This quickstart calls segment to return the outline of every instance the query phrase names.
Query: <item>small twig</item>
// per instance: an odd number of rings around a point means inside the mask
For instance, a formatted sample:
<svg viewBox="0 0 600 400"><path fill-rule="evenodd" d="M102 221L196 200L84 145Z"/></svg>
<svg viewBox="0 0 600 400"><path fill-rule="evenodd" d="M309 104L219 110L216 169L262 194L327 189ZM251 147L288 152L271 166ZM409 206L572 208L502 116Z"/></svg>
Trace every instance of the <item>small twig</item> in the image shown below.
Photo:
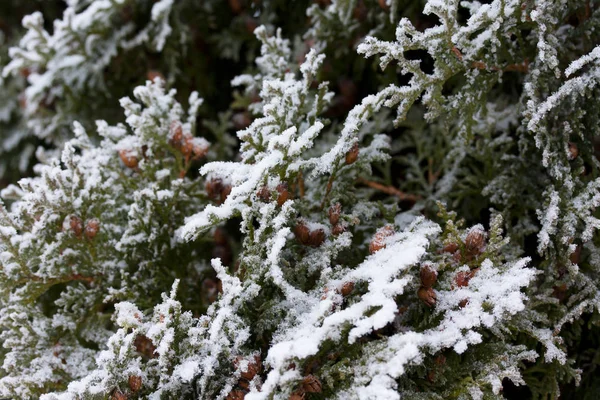
<svg viewBox="0 0 600 400"><path fill-rule="evenodd" d="M335 172L333 172L330 177L327 184L326 192L324 196L323 200L321 204L321 210L324 209L325 204L328 197L332 188L333 183L335 176Z"/></svg>
<svg viewBox="0 0 600 400"><path fill-rule="evenodd" d="M396 188L392 186L387 186L363 178L359 178L358 181L360 183L375 189L383 192L397 197L401 200L406 200L416 202L419 198L419 196L412 194L405 193Z"/></svg>
<svg viewBox="0 0 600 400"><path fill-rule="evenodd" d="M453 46L451 49L452 51L461 62L463 60L463 56L459 49L457 47Z"/></svg>
<svg viewBox="0 0 600 400"><path fill-rule="evenodd" d="M66 279L70 278L70 280L83 281L90 283L94 281L94 277L84 276L80 274L74 274L70 276Z"/></svg>
<svg viewBox="0 0 600 400"><path fill-rule="evenodd" d="M299 171L298 174L298 183L300 198L303 198L305 194L305 190L303 176L302 171Z"/></svg>
<svg viewBox="0 0 600 400"><path fill-rule="evenodd" d="M503 68L495 66L489 66L484 63L480 61L475 61L470 65L474 68L482 70L502 71L507 72L514 71L527 73L529 69L528 64L528 60L526 60L522 63L510 64Z"/></svg>
<svg viewBox="0 0 600 400"><path fill-rule="evenodd" d="M433 160L432 158L428 158L428 181L429 185L431 185L437 180L439 176L441 171L437 170L439 171L434 172L433 169Z"/></svg>
<svg viewBox="0 0 600 400"><path fill-rule="evenodd" d="M471 63L471 67L477 69L484 70L503 71L505 72L514 71L527 73L529 69L529 63L526 58L525 61L521 63L516 63L507 65L503 68L495 66L487 66L484 62L478 61L474 61ZM459 49L454 45L451 49L460 62L463 60L463 55Z"/></svg>

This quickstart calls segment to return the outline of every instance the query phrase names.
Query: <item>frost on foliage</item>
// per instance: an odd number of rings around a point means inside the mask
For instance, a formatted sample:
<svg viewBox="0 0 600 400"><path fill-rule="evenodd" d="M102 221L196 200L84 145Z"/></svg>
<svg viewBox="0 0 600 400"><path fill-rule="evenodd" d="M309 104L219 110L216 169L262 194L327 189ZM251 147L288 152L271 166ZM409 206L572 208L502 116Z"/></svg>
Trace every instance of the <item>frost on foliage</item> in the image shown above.
<svg viewBox="0 0 600 400"><path fill-rule="evenodd" d="M565 72L567 79L558 88L543 101L539 99L533 82L526 84L528 122L527 129L535 135L536 146L543 152L543 164L554 181L554 188L549 190L549 200L543 209L537 211L544 225L539 234L539 251L543 251L550 245L550 239L556 237L555 244L560 247L566 246L578 238L585 242L591 239L593 232L600 227L600 221L593 215L599 201L598 192L600 180L584 181L581 177L580 167L575 169L572 160L579 156L572 151L579 151L576 143L571 142L575 136L579 138L579 146L585 145L590 139L585 136L587 129L585 113L580 113L579 105L598 93L598 85L600 77L600 68L597 63L600 50L596 48L589 53L572 62ZM599 164L595 158L589 159L597 168ZM575 77L585 66L586 71Z"/></svg>
<svg viewBox="0 0 600 400"><path fill-rule="evenodd" d="M201 205L189 201L194 186L189 179L180 177L191 165L191 160L169 144L172 127L179 127L187 144L208 144L202 138L193 138L195 115L200 101L195 93L190 98L190 114L185 113L181 105L174 100L174 91L166 92L159 81L136 89L135 96L141 104L128 99L122 99L128 125L109 126L105 121L98 121L98 132L104 139L98 147L93 145L80 124L74 124L75 137L65 145L61 158L37 167L39 176L20 180L20 188L12 187L2 193L17 198L8 212L4 206L0 209L1 268L0 273L0 330L4 346L0 393L4 396L30 397L41 389L46 391L83 376L93 364L94 346L102 348L111 333L105 322L111 311L106 309L106 302L124 299L148 301L146 296L164 289L165 280L152 283L154 274L176 278L176 271L162 269L167 260L182 259L182 272L189 275L196 266L187 259L190 250L175 238L175 228L183 222L183 214ZM48 300L48 293L53 293L54 300Z"/></svg>
<svg viewBox="0 0 600 400"><path fill-rule="evenodd" d="M497 92L496 87L508 71L525 77L523 100L526 107L513 107L506 118L516 125L523 116L527 130L534 135L535 143L542 155L541 164L553 182L554 188L540 188L538 192L549 194L543 198L528 199L528 207L536 209L542 226L538 236L540 253L551 247L569 255L575 248L571 245L575 240L588 241L599 225L593 211L596 206L598 181L581 178L585 162L598 168L597 158L583 151L592 147L594 138L589 133L589 127L597 124L596 116L585 111L584 102L594 101L598 91L598 50L594 49L571 62L564 72L567 79L560 80L558 53L559 45L577 36L577 31L567 25L561 28L562 20L580 6L562 3L542 2L534 8L519 1L494 1L489 4L429 1L424 8L424 13L436 15L440 21L436 26L420 31L407 19L402 19L397 28L395 41L383 41L369 35L357 50L368 57L378 54L382 69L392 65L410 78L407 85L399 87L392 85L366 98L350 112L337 144L322 157L315 170L321 173L331 173L352 144L354 131L383 106L398 108L397 124L405 120L417 98L424 107L426 119L433 123L437 117L452 123L457 131L455 138L472 139L474 134L488 136L483 129L505 103L514 101ZM442 196L457 185L461 165L474 149L458 142L445 156L452 167L439 183L437 194ZM497 164L496 169L514 169L509 173L499 175L484 192L503 203L514 192L509 183L518 173L513 162ZM526 21L533 23L534 35L514 46L506 46L505 37L522 34ZM407 53L416 50L427 52L433 59L433 67L430 72L423 69L423 60L408 59ZM457 91L446 94L442 90L449 79L463 78ZM519 143L520 159L531 157L531 151L523 140ZM468 10L469 16L465 22L459 22L456 15L462 6ZM523 46L531 49L532 59L517 49ZM503 132L511 127L499 123L494 129ZM543 168L533 168L525 164L521 168L543 173ZM535 230L523 220L524 228L531 231ZM499 98L493 103L488 100L497 94ZM486 146L496 145L488 139ZM539 178L530 175L529 182ZM546 208L541 207L540 200L545 202ZM507 143L513 139L505 135Z"/></svg>
<svg viewBox="0 0 600 400"><path fill-rule="evenodd" d="M10 62L2 71L4 77L17 74L21 71L27 71L29 84L25 91L24 101L26 105L25 113L28 117L28 125L38 137L55 139L59 130L72 122L67 114L47 112L57 100L70 96L74 93L85 96L88 89L105 90L105 74L106 68L118 54L133 47L147 44L156 51L161 51L172 29L169 25L169 16L174 0L161 0L152 6L151 17L146 26L138 27L131 21L127 21L115 28L115 21L125 18L127 7L131 7L135 0L96 0L83 7L78 4L71 4L65 10L62 19L54 21L52 34L45 30L42 14L38 11L23 18L23 26L27 29L18 46L10 49Z"/></svg>
<svg viewBox="0 0 600 400"><path fill-rule="evenodd" d="M235 376L227 376L223 374L223 365L230 359L232 355L243 354L244 346L250 337L250 331L246 322L238 313L247 301L258 295L259 287L253 283L243 285L238 278L230 276L221 264L220 260L216 259L211 263L223 285L223 296L209 308L206 316L201 317L199 323L202 328L198 332L197 342L200 347L198 354L200 362L193 367L198 368L197 373L194 377L197 381L194 389L198 393L208 397L215 397L218 393L220 398L224 398L231 389L235 380Z"/></svg>
<svg viewBox="0 0 600 400"><path fill-rule="evenodd" d="M260 91L264 80L283 79L289 66L289 60L291 53L289 40L282 38L282 33L279 28L274 36L269 35L265 26L260 26L254 30L254 35L262 42L261 49L261 54L255 61L260 72L255 75L246 74L240 75L233 79L232 86L245 86L245 90L248 94L254 91Z"/></svg>
<svg viewBox="0 0 600 400"><path fill-rule="evenodd" d="M175 398L189 398L196 392L211 393L216 383L226 386L211 394L210 399L221 391L221 398L231 389L234 377L225 377L225 372L220 365L224 359L230 358L232 353L239 353L249 338L248 330L243 321L237 314L243 299L241 282L236 278L228 275L219 260L213 260L213 266L222 282L224 293L217 304L212 305L204 316L195 319L189 311L183 311L181 303L175 299L179 281L175 282L169 296L163 294L161 303L155 306L151 316L146 316L131 302L116 303L115 321L120 328L108 339L108 348L100 353L96 359L97 367L81 380L70 383L65 393L44 395L43 400L68 400L114 392L126 393L130 392L129 381L131 377L140 378L143 386L136 391L138 396L150 399ZM139 355L139 342L147 343L145 357Z"/></svg>
<svg viewBox="0 0 600 400"><path fill-rule="evenodd" d="M397 307L394 297L403 294L411 281L410 271L423 256L428 245L427 237L439 233L439 228L434 224L418 218L403 232L385 239L387 246L367 259L355 269L340 274L338 278L328 283L332 287L348 281L358 283L365 281L368 285L367 291L355 302L342 309L336 309L337 299L335 294L326 297L298 316L294 316L295 323L284 323L274 337L274 342L267 355L266 362L272 367L260 391L252 391L247 397L251 399L262 399L277 391L277 387L292 383L300 378L297 371L288 370L289 363L315 356L326 342L346 342L351 345L359 338L385 326L395 320ZM528 261L524 259L514 263L495 266L488 260L484 261L479 272L467 288L438 291L438 304L435 310L442 318L438 325L423 332L412 331L409 326L401 332L384 339L384 343L375 342L367 346L366 355L355 363L350 373L354 376L354 383L338 398L400 398L396 388L396 378L400 377L408 366L420 362L427 352L434 353L445 348L452 348L460 354L471 345L480 343L482 338L477 329L490 328L500 321L523 310L525 297L520 290L529 284L535 273L525 267ZM463 299L468 299L467 305L461 309L458 305Z"/></svg>
<svg viewBox="0 0 600 400"><path fill-rule="evenodd" d="M450 119L457 117L459 138L471 138L481 119L488 112L486 98L494 83L500 81L503 70L518 70L525 67L521 55L509 49L508 57L502 57L494 50L500 45L501 37L511 31L519 21L520 1L503 2L494 0L491 4L468 8L471 14L464 26L459 24L455 16L459 6L457 2L430 2L425 6L424 13L439 16L440 24L420 32L408 19L401 19L396 30L396 40L392 42L383 41L369 35L358 47L358 52L368 57L379 54L381 68L385 69L392 61L402 74L410 76L408 84L400 87L392 84L375 94L363 98L360 104L353 108L346 119L339 140L315 165L315 173L334 173L341 159L355 141L357 133L365 123L384 107L397 108L396 125L404 120L414 103L419 99L426 108L425 118L430 121L441 116ZM426 51L433 59L433 71L424 71L421 66L422 60L407 59L405 53L417 50ZM442 90L447 81L457 75L462 75L466 81L457 94L443 95Z"/></svg>
<svg viewBox="0 0 600 400"><path fill-rule="evenodd" d="M219 179L231 185L231 191L220 206L209 205L201 212L189 218L180 232L185 239L194 239L211 227L235 216L241 216L244 246L238 267L245 279L234 300L235 307L227 306L230 297L224 287L223 297L213 305L215 312L208 321L232 320L234 311L255 300L270 287L277 288L276 295L263 306L266 320L251 321L241 317L239 324L259 333L271 328L275 330L264 361L269 370L261 385L251 384L246 399L288 396L302 377L300 371L291 367L316 356L333 343L351 347L365 337L395 321L398 307L395 299L414 289L413 273L421 258L425 256L430 238L441 232L437 225L418 217L405 231L388 236L380 245L386 246L355 266L334 264L336 255L353 245L353 234L347 231L334 237L326 225L311 220L319 215L307 207L304 199L321 199L327 205L327 195L340 196L331 186L347 187L346 196L353 196L350 182L357 174L344 159L352 148L360 143L369 118L384 105L390 106L402 98L396 87L389 87L367 98L350 112L337 142L321 153L319 132L324 128L314 107L326 93L323 85L319 86L317 101L309 95L310 80L322 58L314 52L309 53L300 69L302 80L296 80L291 72L276 78L284 68L280 68L281 42L275 39L273 47L263 46L263 59L272 61L261 66L264 75L272 74L263 80L261 92L263 117L258 118L246 129L239 131L242 162L233 163L217 162L205 165L200 172L209 179ZM479 273L470 286L456 290L448 285L437 291L439 302L435 312L441 321L423 332L407 326L381 343L373 343L380 350L364 356L364 360L354 360L345 376L356 380L343 394L352 398L365 398L368 394L398 398L395 380L404 374L406 368L420 363L428 353L452 347L459 354L482 341L480 330L491 329L524 309L525 296L520 290L528 286L534 275L534 271L525 267L529 259L503 263L486 259L480 261ZM214 382L215 370L226 368L227 360L215 363L216 355L208 358L210 369L200 367L198 393L204 396L226 396L236 382L223 376ZM376 160L383 160L388 144L374 134L370 146L359 147L359 164L367 165ZM303 230L322 233L323 239L299 257L290 241L292 227L299 242ZM343 222L348 226L370 218L369 205L366 201L349 207L350 216ZM354 301L343 306L339 290L346 281L365 288ZM283 191L293 190L291 183L299 185L302 175L315 179L303 181L299 199L279 201ZM300 275L302 270L318 276L316 284L307 288ZM323 171L331 175L327 184L321 187L325 195L316 190L323 180L316 179ZM236 355L229 342L216 353ZM256 76L235 80L250 85L262 78ZM515 368L515 361L507 366L517 382ZM490 252L501 245L490 242ZM459 304L466 298L469 304L461 308ZM303 159L305 151L315 156ZM279 318L275 324L269 322L269 318ZM259 28L257 37L264 35L263 29Z"/></svg>
<svg viewBox="0 0 600 400"><path fill-rule="evenodd" d="M247 107L250 126L237 132L241 151L233 163L195 134L199 97L193 93L186 111L159 80L134 89L134 99L121 99L126 124L96 123L102 143L95 146L82 124L74 124L75 138L65 145L60 158L47 158L35 168L37 175L1 192L13 204L0 208L0 396L62 400L85 398L206 398L288 399L294 396L348 399L499 398L505 378L541 397L580 374L574 358L575 333L596 323L580 316L599 310L597 229L600 200L596 139L599 49L592 46L598 13L583 1L425 1L422 18L420 6L401 9L402 1L317 1L308 6L304 47L313 47L298 66L285 34L262 26L253 31L263 45L255 64L231 83L244 88L251 105L238 98L232 108ZM23 112L38 136L50 139L73 115L63 102L83 100L113 83L103 75L121 55L144 48L173 55L168 47L180 26L168 22L186 9L174 0L71 0L51 34L43 28L40 13L26 17L27 34L13 51L0 85L17 93L23 89L18 74L29 74ZM366 57L377 57L382 69L396 68L398 84L388 84L394 73L368 75L389 85L361 99L344 120L325 113L333 96L319 76L331 74L321 52L331 53L334 69L368 32L357 51ZM219 249L206 234L222 224L228 232L239 222L241 237L232 234L231 264L216 257L208 265L204 251ZM254 21L275 21L269 2L245 2L236 20L252 31ZM443 208L438 216L447 223L444 229L420 215L433 216L431 205L439 199L452 203L473 226L468 229ZM215 272L218 279L212 304L199 304L198 281ZM244 41L225 32L216 42L223 45L222 58L238 52ZM214 12L236 12L236 2L205 2L209 25ZM203 120L203 127L226 137L231 115L224 112L219 126ZM16 101L0 100L0 122L19 112ZM142 4L147 18L126 20L130 7ZM21 131L3 143L6 152L25 142ZM417 13L415 20L401 19L391 40L390 27L397 16ZM365 60L353 60L354 75L367 71ZM478 219L489 211L494 216L487 231ZM385 107L397 111L396 130L390 133L391 120ZM198 49L215 38L200 38L190 29ZM538 258L525 257L537 249L528 240L536 235ZM202 176L189 180L187 172L198 167ZM501 237L503 215L510 235ZM538 382L550 382L556 387L539 389ZM432 284L421 272L436 273ZM205 154L215 161L201 166ZM261 372L249 374L254 361ZM213 197L215 187L228 188Z"/></svg>
<svg viewBox="0 0 600 400"><path fill-rule="evenodd" d="M279 184L297 176L307 162L302 158L303 152L312 147L316 137L324 127L323 122L317 117L329 101L332 94L328 92L326 83L320 84L316 95L310 92L310 85L324 57L311 50L300 68L301 79L296 81L294 72L283 73L282 63L289 52L288 43L280 38L280 33L273 39L266 37L262 27L256 29L256 36L263 41L262 56L260 64L264 77L260 94L263 101L263 117L255 119L249 127L236 133L242 143L240 147L242 162L215 162L207 164L201 169L201 173L211 179L219 178L231 184L232 189L222 206L208 205L202 212L188 218L182 230L182 236L188 240L196 237L198 233L221 221L228 219L235 215L244 215L248 210L247 200L251 197L263 186L273 192ZM248 79L235 79L233 83L253 85ZM251 79L262 79L262 75Z"/></svg>
<svg viewBox="0 0 600 400"><path fill-rule="evenodd" d="M48 394L41 397L46 400L68 400L117 392L126 393L131 377L141 379L141 391L150 399L160 399L165 397L180 398L191 393L189 382L197 372L199 344L197 338L201 330L189 311L183 313L181 304L175 299L178 282L176 280L169 296L163 295L162 303L155 306L152 315L147 317L130 302L117 303L115 307L116 322L119 328L108 340L108 348L99 353L97 360L97 368L81 380L70 383L66 392L59 394ZM145 360L136 353L136 341L151 341L149 359Z"/></svg>
<svg viewBox="0 0 600 400"><path fill-rule="evenodd" d="M423 105L427 108L426 118L431 120L443 114L457 115L461 135L468 138L472 134L471 130L476 121L477 114L485 111L486 103L485 99L491 85L499 79L503 70L519 69L522 61L519 54L508 48L508 58L501 57L499 53L495 51L501 43L501 37L511 31L518 22L521 3L517 1L494 1L490 4L468 8L471 14L465 24L460 25L455 16L458 10L458 2L441 2L431 1L425 7L423 13L436 15L440 20L440 24L426 29L422 32L415 28L407 18L402 19L396 30L396 42L383 41L370 36L358 47L358 52L368 57L378 54L380 58L380 65L384 70L393 60L402 74L408 74L411 78L406 86L398 87L391 84L386 90L385 99L379 100L387 106L397 108L398 115L396 123L406 118L406 114L415 101L421 96ZM424 71L421 66L421 60L413 60L406 58L405 51L424 50L434 59L433 72ZM446 81L457 74L463 74L465 83L457 95L444 96L441 91ZM364 102L354 110L362 109L364 114L371 112L371 104ZM351 120L345 125L356 124L356 120Z"/></svg>
<svg viewBox="0 0 600 400"><path fill-rule="evenodd" d="M507 378L517 386L526 385L518 365L524 361L533 362L537 359L537 353L531 350L527 350L526 346L520 345L509 345L506 349L498 352L496 363L491 363L484 367L480 372L481 379L482 383L489 384L494 394L499 395L503 389L502 380Z"/></svg>
<svg viewBox="0 0 600 400"><path fill-rule="evenodd" d="M557 221L559 217L560 210L559 206L560 200L558 193L552 192L549 197L550 197L550 202L545 211L545 213L542 218L542 227L538 235L539 241L538 247L538 251L541 252L547 248L549 244L550 238L556 231L556 227Z"/></svg>
<svg viewBox="0 0 600 400"><path fill-rule="evenodd" d="M24 78L20 76L12 77L4 77L0 76L0 89L3 94L0 100L0 127L2 140L0 146L0 177L11 179L16 176L21 176L30 166L31 159L35 149L31 136L23 121L19 118L22 113L19 100L19 95L24 87L26 82ZM9 62L7 54L11 42L4 34L0 33L0 70Z"/></svg>
<svg viewBox="0 0 600 400"><path fill-rule="evenodd" d="M374 343L365 349L366 355L360 359L354 371L356 376L350 390L343 392L337 398L366 398L397 399L401 398L397 390L396 379L405 373L409 366L420 363L427 353L434 353L445 348L452 348L458 353L463 353L468 347L482 342L482 336L477 332L478 328L489 328L524 309L525 296L521 292L521 288L528 286L535 273L525 267L528 259L523 259L515 263L496 267L488 260L484 261L479 272L466 288L438 292L438 305L435 312L444 316L436 327L420 332L408 330L389 337L382 343ZM523 359L535 357L536 352L529 352L513 359L510 377L516 384L524 382L514 364ZM498 394L501 385L497 377L502 374L489 374L494 393ZM457 304L467 298L466 306L461 308Z"/></svg>
<svg viewBox="0 0 600 400"><path fill-rule="evenodd" d="M444 348L452 348L460 354L470 346L481 342L482 338L476 329L482 327L489 328L500 321L524 309L524 296L519 289L528 286L535 272L524 267L528 260L524 259L512 265L494 267L491 262L484 262L475 279L471 280L468 287L452 291L438 293L439 308L435 310L445 316L437 327L421 332L406 332L389 337L384 348L377 348L371 355L366 357L355 382L354 398L362 398L375 394L384 398L396 399L401 398L396 391L395 379L403 374L407 366L420 360L427 351L433 353ZM458 309L458 302L468 298L467 306Z"/></svg>
<svg viewBox="0 0 600 400"><path fill-rule="evenodd" d="M348 46L339 46L339 42L352 42L357 37L363 37L366 31L373 36L391 28L396 23L402 5L399 0L385 0L379 1L379 5L366 8L363 2L355 0L334 0L325 2L315 2L307 8L306 14L311 20L311 24L304 35L305 39L310 40L319 51L329 49L337 55L343 54L354 50L356 45Z"/></svg>
<svg viewBox="0 0 600 400"><path fill-rule="evenodd" d="M572 62L565 72L567 79L557 90L542 101L538 100L533 83L525 85L529 98L527 106L529 116L527 127L530 132L534 133L537 147L542 149L544 166L548 169L553 178L561 181L569 187L573 185L568 174L570 169L564 161L570 157L568 151L555 147L563 141L558 141L550 135L553 129L553 124L561 120L558 118L565 117L564 113L577 107L577 104L597 92L597 87L600 82L600 66L598 60L599 48L595 48L592 52ZM591 64L587 71L578 76L572 76L587 64ZM570 125L564 125L565 129L563 135L567 136L574 133Z"/></svg>
<svg viewBox="0 0 600 400"><path fill-rule="evenodd" d="M418 262L425 252L428 244L427 236L433 235L439 231L437 225L418 219L404 232L395 235L386 239L387 247L368 258L355 269L344 270L334 279L326 283L331 289L341 286L342 282L367 282L368 290L357 302L342 310L336 310L339 299L338 294L331 290L331 294L304 310L300 309L295 311L289 321L285 321L276 333L272 345L267 354L266 361L272 369L263 384L260 392L254 391L247 395L248 399L266 399L281 386L289 385L301 377L298 371L287 369L291 362L306 359L318 353L326 340L355 342L359 338L393 321L397 307L393 297L404 293L404 288L410 280L406 273L409 268Z"/></svg>

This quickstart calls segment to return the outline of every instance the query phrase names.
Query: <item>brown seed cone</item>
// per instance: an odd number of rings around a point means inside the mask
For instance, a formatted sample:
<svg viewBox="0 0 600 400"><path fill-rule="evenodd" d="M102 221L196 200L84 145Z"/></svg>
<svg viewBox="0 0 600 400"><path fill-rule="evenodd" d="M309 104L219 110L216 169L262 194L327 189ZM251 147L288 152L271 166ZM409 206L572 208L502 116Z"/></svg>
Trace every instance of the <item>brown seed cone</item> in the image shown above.
<svg viewBox="0 0 600 400"><path fill-rule="evenodd" d="M245 19L245 26L246 30L249 34L253 34L255 30L258 26L258 20L248 15Z"/></svg>
<svg viewBox="0 0 600 400"><path fill-rule="evenodd" d="M250 388L249 381L248 381L244 379L240 379L237 385L246 392L250 390Z"/></svg>
<svg viewBox="0 0 600 400"><path fill-rule="evenodd" d="M567 285L563 283L563 284L558 285L553 287L553 291L552 295L560 301L564 301L567 297Z"/></svg>
<svg viewBox="0 0 600 400"><path fill-rule="evenodd" d="M153 82L156 78L160 78L162 81L166 81L165 77L164 76L160 71L154 70L149 70L146 74L147 79Z"/></svg>
<svg viewBox="0 0 600 400"><path fill-rule="evenodd" d="M220 193L220 204L224 203L231 192L232 190L232 186L228 184L227 184L225 185L224 185Z"/></svg>
<svg viewBox="0 0 600 400"><path fill-rule="evenodd" d="M110 400L127 400L128 398L128 396L122 392L117 388L112 393L110 397Z"/></svg>
<svg viewBox="0 0 600 400"><path fill-rule="evenodd" d="M231 390L233 391L229 392L226 398L226 400L242 400L245 398L245 394L243 391L239 390Z"/></svg>
<svg viewBox="0 0 600 400"><path fill-rule="evenodd" d="M324 242L326 237L325 233L323 229L317 229L315 230L310 232L309 239L309 245L314 247L318 247L319 246Z"/></svg>
<svg viewBox="0 0 600 400"><path fill-rule="evenodd" d="M458 249L458 245L455 243L449 243L445 245L442 250L443 252L452 253L456 252Z"/></svg>
<svg viewBox="0 0 600 400"><path fill-rule="evenodd" d="M427 306L432 307L436 304L437 298L436 294L432 288L428 288L421 286L418 290L417 294L418 296Z"/></svg>
<svg viewBox="0 0 600 400"><path fill-rule="evenodd" d="M468 251L473 254L478 254L482 252L484 248L486 239L485 233L481 228L476 227L471 229L467 235L465 241L465 245Z"/></svg>
<svg viewBox="0 0 600 400"><path fill-rule="evenodd" d="M260 355L254 355L253 359L249 360L246 371L241 371L241 378L250 381L258 374L260 374L262 370L262 366L261 359ZM239 355L234 361L234 366L239 369L241 363L245 358Z"/></svg>
<svg viewBox="0 0 600 400"><path fill-rule="evenodd" d="M337 236L346 231L346 227L345 226L341 224L336 224L338 225L334 225L332 229L332 234L336 236Z"/></svg>
<svg viewBox="0 0 600 400"><path fill-rule="evenodd" d="M579 264L581 255L582 247L581 245L578 245L573 253L569 256L570 260L573 264Z"/></svg>
<svg viewBox="0 0 600 400"><path fill-rule="evenodd" d="M31 73L31 69L26 67L22 67L24 68L19 69L19 73L22 77L27 78Z"/></svg>
<svg viewBox="0 0 600 400"><path fill-rule="evenodd" d="M470 272L461 271L456 274L454 281L457 287L467 287L470 279Z"/></svg>
<svg viewBox="0 0 600 400"><path fill-rule="evenodd" d="M228 0L229 6L233 14L237 14L236 15L241 13L243 9L243 5L241 0Z"/></svg>
<svg viewBox="0 0 600 400"><path fill-rule="evenodd" d="M283 183L278 184L276 188L276 189L278 193L277 202L278 206L282 206L287 200L291 199L291 194L288 189L288 184L285 182L281 182Z"/></svg>
<svg viewBox="0 0 600 400"><path fill-rule="evenodd" d="M312 393L318 393L322 392L322 386L320 381L313 375L308 375L303 378L301 385L301 389L305 392Z"/></svg>
<svg viewBox="0 0 600 400"><path fill-rule="evenodd" d="M579 154L579 152L577 144L573 142L569 142L568 146L568 150L569 156L568 155L569 160L573 160L577 158Z"/></svg>
<svg viewBox="0 0 600 400"><path fill-rule="evenodd" d="M271 199L271 195L270 191L267 186L262 186L258 191L256 194L260 201L265 202L265 203L270 201Z"/></svg>
<svg viewBox="0 0 600 400"><path fill-rule="evenodd" d="M169 144L175 148L179 150L181 149L183 137L183 131L181 123L178 121L173 121L171 124L169 137Z"/></svg>
<svg viewBox="0 0 600 400"><path fill-rule="evenodd" d="M70 228L76 237L80 238L83 232L83 223L81 219L77 216L71 216L70 219Z"/></svg>
<svg viewBox="0 0 600 400"><path fill-rule="evenodd" d="M294 229L294 233L296 238L301 244L305 245L309 244L310 236L310 232L308 228L304 223L300 222L299 221Z"/></svg>
<svg viewBox="0 0 600 400"><path fill-rule="evenodd" d="M387 225L379 229L378 229L370 243L369 248L370 254L373 254L378 251L386 247L385 240L388 237L394 235L394 230L391 225Z"/></svg>
<svg viewBox="0 0 600 400"><path fill-rule="evenodd" d="M85 234L87 238L91 240L92 239L96 236L99 230L99 222L98 220L94 218L95 219L88 220L86 224L85 230Z"/></svg>
<svg viewBox="0 0 600 400"><path fill-rule="evenodd" d="M214 200L219 199L224 188L222 180L219 178L212 178L214 179L207 180L205 184L205 189L207 193L208 197Z"/></svg>
<svg viewBox="0 0 600 400"><path fill-rule="evenodd" d="M437 280L437 271L429 264L424 264L421 268L420 272L420 276L421 284L425 287L433 287Z"/></svg>
<svg viewBox="0 0 600 400"><path fill-rule="evenodd" d="M328 216L329 214L329 220L332 226L333 225L337 225L339 221L341 212L341 203L337 203L332 206L329 209Z"/></svg>
<svg viewBox="0 0 600 400"><path fill-rule="evenodd" d="M141 389L142 385L142 379L140 376L130 375L128 379L128 383L130 390L134 393L135 393Z"/></svg>
<svg viewBox="0 0 600 400"><path fill-rule="evenodd" d="M142 145L141 149L143 158L146 159L148 158L148 146L146 145Z"/></svg>
<svg viewBox="0 0 600 400"><path fill-rule="evenodd" d="M210 145L206 143L200 144L197 143L192 140L192 152L195 160L205 157L208 152Z"/></svg>
<svg viewBox="0 0 600 400"><path fill-rule="evenodd" d="M342 285L341 289L341 293L344 297L349 295L353 290L355 285L354 282L346 282Z"/></svg>
<svg viewBox="0 0 600 400"><path fill-rule="evenodd" d="M187 158L191 157L192 154L194 150L193 139L193 137L188 133L187 133L183 135L182 144L180 150L185 157Z"/></svg>
<svg viewBox="0 0 600 400"><path fill-rule="evenodd" d="M468 303L468 299L464 299L462 300L458 303L458 304L460 308L464 308Z"/></svg>
<svg viewBox="0 0 600 400"><path fill-rule="evenodd" d="M460 251L461 250L458 250L454 252L453 257L454 260L459 263L462 261L462 255Z"/></svg>
<svg viewBox="0 0 600 400"><path fill-rule="evenodd" d="M363 22L367 18L368 10L363 1L362 0L358 0L357 4L353 10L353 17L360 22Z"/></svg>
<svg viewBox="0 0 600 400"><path fill-rule="evenodd" d="M139 162L138 158L137 158L131 150L120 150L119 152L119 156L124 165L129 168L133 169L137 167Z"/></svg>
<svg viewBox="0 0 600 400"><path fill-rule="evenodd" d="M355 142L350 149L346 154L345 159L345 163L348 165L353 164L358 159L359 151L359 146L357 142Z"/></svg>
<svg viewBox="0 0 600 400"><path fill-rule="evenodd" d="M457 273L454 279L454 281L457 287L464 287L468 286L470 279L474 277L479 270L479 268L476 268L470 271L461 271Z"/></svg>
<svg viewBox="0 0 600 400"><path fill-rule="evenodd" d="M300 391L295 391L297 392L294 392L290 395L289 400L303 400L305 399L305 395L304 393Z"/></svg>
<svg viewBox="0 0 600 400"><path fill-rule="evenodd" d="M156 348L150 339L144 335L137 335L133 343L133 344L137 351L143 355L148 358L154 358L158 356L155 352Z"/></svg>

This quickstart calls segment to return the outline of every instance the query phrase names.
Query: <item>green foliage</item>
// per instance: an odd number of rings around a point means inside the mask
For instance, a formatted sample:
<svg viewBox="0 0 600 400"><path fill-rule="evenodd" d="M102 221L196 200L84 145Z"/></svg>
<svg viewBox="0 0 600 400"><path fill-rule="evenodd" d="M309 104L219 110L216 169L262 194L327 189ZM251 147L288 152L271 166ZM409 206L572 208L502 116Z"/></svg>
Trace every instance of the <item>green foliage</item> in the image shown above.
<svg viewBox="0 0 600 400"><path fill-rule="evenodd" d="M287 0L86 0L10 2L0 3L0 195L0 396L23 399L359 399L592 399L598 397L598 323L600 303L600 161L598 121L600 70L600 7L590 1L493 1Z"/></svg>

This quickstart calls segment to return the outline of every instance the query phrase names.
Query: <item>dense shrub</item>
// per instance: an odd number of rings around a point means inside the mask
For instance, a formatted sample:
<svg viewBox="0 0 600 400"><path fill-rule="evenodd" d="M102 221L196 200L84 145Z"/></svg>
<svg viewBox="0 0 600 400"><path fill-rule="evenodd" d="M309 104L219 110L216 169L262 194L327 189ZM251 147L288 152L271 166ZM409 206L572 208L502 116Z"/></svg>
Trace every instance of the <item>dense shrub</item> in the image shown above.
<svg viewBox="0 0 600 400"><path fill-rule="evenodd" d="M0 396L17 399L385 399L598 398L600 275L600 178L600 8L596 2L536 0L447 1L355 0L65 0L28 1L8 0L0 3L0 176L2 181L0 226Z"/></svg>

